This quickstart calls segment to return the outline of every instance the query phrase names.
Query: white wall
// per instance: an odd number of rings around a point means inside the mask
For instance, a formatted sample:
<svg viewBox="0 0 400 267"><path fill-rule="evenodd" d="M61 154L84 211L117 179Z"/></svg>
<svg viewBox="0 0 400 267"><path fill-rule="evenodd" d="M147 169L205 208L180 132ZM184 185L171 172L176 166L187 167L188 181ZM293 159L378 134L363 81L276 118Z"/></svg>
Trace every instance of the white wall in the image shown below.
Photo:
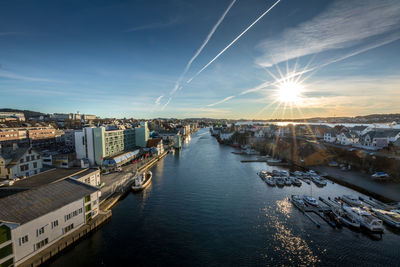
<svg viewBox="0 0 400 267"><path fill-rule="evenodd" d="M12 230L12 235L14 254L14 262L18 264L19 261L24 261L38 252L44 249L64 235L64 228L72 224L74 225L73 230L67 233L69 233L77 229L85 223L84 199L82 198L59 209L20 226ZM48 238L48 244L37 250L35 250L35 244L47 238ZM82 213L78 212L77 216L73 216L69 220L65 221L65 215L69 214L77 210L81 209L82 207ZM28 235L28 242L21 244L20 243L19 239L26 235ZM45 229L43 234L37 235L37 230L42 227ZM52 222L58 219L58 226L52 228Z"/></svg>

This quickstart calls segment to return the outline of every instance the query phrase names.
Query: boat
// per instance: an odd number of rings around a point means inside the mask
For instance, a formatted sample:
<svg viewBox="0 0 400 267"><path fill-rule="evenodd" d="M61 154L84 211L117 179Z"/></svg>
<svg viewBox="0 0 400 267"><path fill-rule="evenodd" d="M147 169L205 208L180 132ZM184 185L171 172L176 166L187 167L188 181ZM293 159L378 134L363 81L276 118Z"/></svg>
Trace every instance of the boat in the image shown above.
<svg viewBox="0 0 400 267"><path fill-rule="evenodd" d="M135 177L133 183L133 184L131 187L133 191L140 191L147 187L151 182L152 176L152 172L150 171L143 173L142 174Z"/></svg>
<svg viewBox="0 0 400 267"><path fill-rule="evenodd" d="M285 185L289 186L292 185L292 181L288 178L286 178L284 179Z"/></svg>
<svg viewBox="0 0 400 267"><path fill-rule="evenodd" d="M275 186L276 184L275 180L270 176L266 178L265 181L269 186Z"/></svg>
<svg viewBox="0 0 400 267"><path fill-rule="evenodd" d="M305 203L315 207L318 207L319 205L318 201L314 198L310 196L305 196L307 195L303 196L303 199Z"/></svg>
<svg viewBox="0 0 400 267"><path fill-rule="evenodd" d="M292 195L291 198L291 202L298 208L302 211L304 210L305 206L305 204L301 196L296 195Z"/></svg>
<svg viewBox="0 0 400 267"><path fill-rule="evenodd" d="M283 187L285 184L284 178L280 177L277 177L276 180L276 185L279 186Z"/></svg>
<svg viewBox="0 0 400 267"><path fill-rule="evenodd" d="M395 228L400 229L400 214L392 211L387 211L379 209L372 209L373 213L380 219L390 226Z"/></svg>
<svg viewBox="0 0 400 267"><path fill-rule="evenodd" d="M317 175L313 175L312 178L311 178L314 183L319 186L323 186L327 185L327 184L326 180L322 179L321 177Z"/></svg>
<svg viewBox="0 0 400 267"><path fill-rule="evenodd" d="M265 179L268 174L266 171L260 171L258 174L260 178Z"/></svg>
<svg viewBox="0 0 400 267"><path fill-rule="evenodd" d="M344 206L343 209L348 214L354 216L355 219L359 222L361 227L363 227L369 231L373 233L383 233L383 224L382 220L379 219L374 216L370 213L358 207L354 207Z"/></svg>
<svg viewBox="0 0 400 267"><path fill-rule="evenodd" d="M386 204L374 199L370 197L365 197L365 198L360 196L359 199L360 200L366 204L372 207L372 208L381 209L386 209L389 207Z"/></svg>
<svg viewBox="0 0 400 267"><path fill-rule="evenodd" d="M342 200L351 206L360 207L362 206L362 204L360 200L356 197L351 195L343 195L341 198Z"/></svg>
<svg viewBox="0 0 400 267"><path fill-rule="evenodd" d="M302 184L300 180L294 177L289 177L289 179L290 179L292 184L296 186L301 186Z"/></svg>
<svg viewBox="0 0 400 267"><path fill-rule="evenodd" d="M356 220L352 214L347 214L343 209L341 205L337 202L332 200L328 197L328 199L325 199L319 196L319 200L324 203L330 207L332 212L337 218L343 224L353 229L359 229L360 227L360 223Z"/></svg>

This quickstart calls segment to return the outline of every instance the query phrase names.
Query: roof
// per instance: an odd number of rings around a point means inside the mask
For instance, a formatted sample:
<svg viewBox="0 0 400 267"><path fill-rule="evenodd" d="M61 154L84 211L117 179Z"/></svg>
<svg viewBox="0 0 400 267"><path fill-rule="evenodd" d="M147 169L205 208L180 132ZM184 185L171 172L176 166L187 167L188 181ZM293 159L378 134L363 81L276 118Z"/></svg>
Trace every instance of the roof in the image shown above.
<svg viewBox="0 0 400 267"><path fill-rule="evenodd" d="M106 158L104 161L104 165L112 165L117 164L126 160L128 160L132 159L138 155L140 151L140 149L136 149L138 150L127 152L125 152L119 155L112 157Z"/></svg>
<svg viewBox="0 0 400 267"><path fill-rule="evenodd" d="M147 147L151 148L152 147L157 147L157 146L162 139L158 138L153 138L155 139L149 139L147 142Z"/></svg>
<svg viewBox="0 0 400 267"><path fill-rule="evenodd" d="M350 129L350 130L355 131L363 131L367 128L369 127L367 126L361 125L359 126L355 126Z"/></svg>
<svg viewBox="0 0 400 267"><path fill-rule="evenodd" d="M52 183L65 179L72 176L80 174L89 170L91 169L87 169L75 168L70 169L60 168L55 168L24 179L16 181L11 187L26 188L32 188Z"/></svg>
<svg viewBox="0 0 400 267"><path fill-rule="evenodd" d="M69 204L99 190L98 189L89 185L83 183L71 178L67 178L67 179L21 192L0 199L0 221L11 222L21 224L23 224L49 213Z"/></svg>

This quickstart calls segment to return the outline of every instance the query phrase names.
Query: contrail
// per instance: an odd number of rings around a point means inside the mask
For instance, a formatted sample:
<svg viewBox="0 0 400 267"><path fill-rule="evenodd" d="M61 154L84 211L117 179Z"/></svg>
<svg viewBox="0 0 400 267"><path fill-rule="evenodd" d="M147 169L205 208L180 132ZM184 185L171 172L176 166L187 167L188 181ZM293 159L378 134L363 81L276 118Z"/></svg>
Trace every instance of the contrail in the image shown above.
<svg viewBox="0 0 400 267"><path fill-rule="evenodd" d="M208 104L207 106L209 107L217 105L225 102L230 100L236 96L233 95L231 96L229 96L225 98L224 99L219 101L212 104Z"/></svg>
<svg viewBox="0 0 400 267"><path fill-rule="evenodd" d="M170 95L174 94L174 93L179 90L183 88L179 86L182 80L194 61L199 55L207 44L217 29L224 19L234 4L235 4L236 0L233 0L225 11L214 26L213 27L200 47L189 61L186 66L183 72L175 84L174 88L171 92Z"/></svg>
<svg viewBox="0 0 400 267"><path fill-rule="evenodd" d="M189 83L203 71L226 51L231 46L239 39L250 29L260 20L282 0L278 0L268 9L249 26L240 34L227 46L220 52L208 63L199 71L191 78L185 83Z"/></svg>

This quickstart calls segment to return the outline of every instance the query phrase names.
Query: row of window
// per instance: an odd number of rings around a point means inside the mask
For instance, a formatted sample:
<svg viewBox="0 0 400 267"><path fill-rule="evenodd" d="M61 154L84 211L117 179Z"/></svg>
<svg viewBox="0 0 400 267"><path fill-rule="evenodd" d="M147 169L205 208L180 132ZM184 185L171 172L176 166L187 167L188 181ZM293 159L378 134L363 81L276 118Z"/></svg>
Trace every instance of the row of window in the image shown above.
<svg viewBox="0 0 400 267"><path fill-rule="evenodd" d="M74 211L64 216L65 221L67 221L76 216L79 214L80 214L84 211L83 210L82 208L79 209Z"/></svg>
<svg viewBox="0 0 400 267"><path fill-rule="evenodd" d="M45 239L35 244L34 249L37 250L43 247L48 244L48 238L45 238Z"/></svg>
<svg viewBox="0 0 400 267"><path fill-rule="evenodd" d="M21 171L25 171L29 170L29 164L23 164L25 165L20 165L20 169ZM37 162L33 162L33 168L36 169L38 165L37 166Z"/></svg>
<svg viewBox="0 0 400 267"><path fill-rule="evenodd" d="M27 162L35 160L35 156L33 155L29 156L26 156L25 159L26 163ZM23 163L24 162L24 158L21 158L20 161L20 163ZM36 159L40 159L40 155L38 155L37 154Z"/></svg>
<svg viewBox="0 0 400 267"><path fill-rule="evenodd" d="M64 228L64 234L70 231L74 228L74 224L72 224L68 225L68 226Z"/></svg>

